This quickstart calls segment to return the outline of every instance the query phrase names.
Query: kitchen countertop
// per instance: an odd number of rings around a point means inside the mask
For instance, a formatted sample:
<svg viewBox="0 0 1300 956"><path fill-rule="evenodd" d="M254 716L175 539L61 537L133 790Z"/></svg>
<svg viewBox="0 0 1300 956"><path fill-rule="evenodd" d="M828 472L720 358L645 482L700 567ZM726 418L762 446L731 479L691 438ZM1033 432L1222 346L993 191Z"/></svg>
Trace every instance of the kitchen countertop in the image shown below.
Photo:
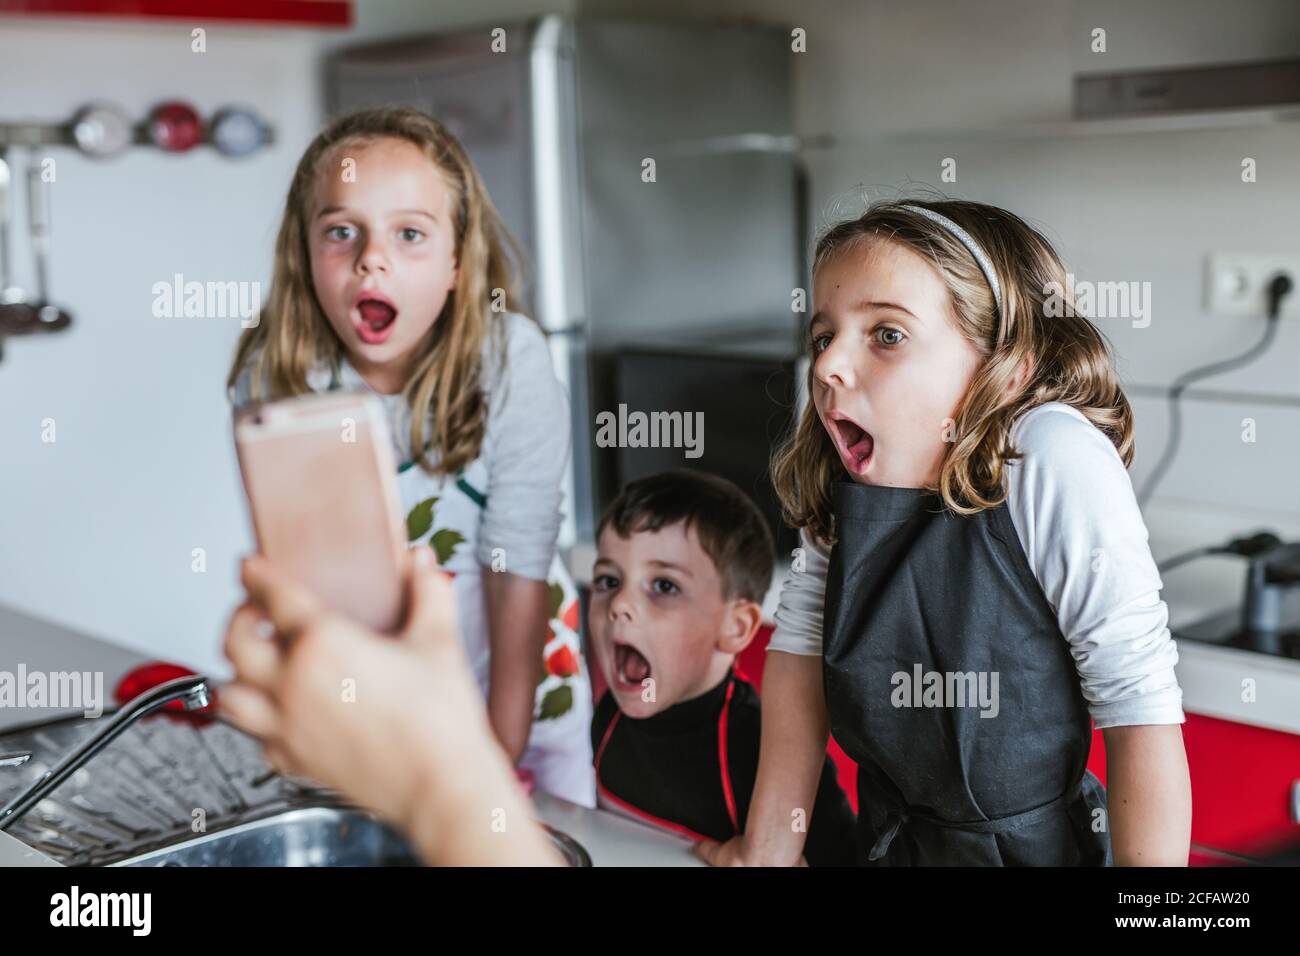
<svg viewBox="0 0 1300 956"><path fill-rule="evenodd" d="M1300 661L1184 639L1178 639L1179 659L1177 670L1185 711L1300 735ZM29 671L102 671L105 697L125 672L149 659L140 653L0 604L0 670L15 671L20 663ZM544 793L536 793L533 801L541 820L569 834L586 849L595 865L702 865L690 853L690 842L609 812L584 808ZM0 866L60 865L0 831ZM64 716L75 711L53 708L0 709L0 729ZM1170 624L1175 629L1211 610L1196 606L1190 594L1184 601L1166 591L1171 610ZM1242 687L1245 680L1253 681L1254 693L1251 701L1243 701Z"/></svg>
<svg viewBox="0 0 1300 956"><path fill-rule="evenodd" d="M104 707L110 707L112 688L127 671L151 659L139 653L0 604L0 670L15 672L20 664L29 672L84 671L103 672ZM595 866L703 866L691 853L691 842L605 811L585 808L539 791L532 800L541 820L573 837L585 848ZM60 864L0 830L0 867ZM19 725L37 723L78 712L65 708L0 708L0 731Z"/></svg>

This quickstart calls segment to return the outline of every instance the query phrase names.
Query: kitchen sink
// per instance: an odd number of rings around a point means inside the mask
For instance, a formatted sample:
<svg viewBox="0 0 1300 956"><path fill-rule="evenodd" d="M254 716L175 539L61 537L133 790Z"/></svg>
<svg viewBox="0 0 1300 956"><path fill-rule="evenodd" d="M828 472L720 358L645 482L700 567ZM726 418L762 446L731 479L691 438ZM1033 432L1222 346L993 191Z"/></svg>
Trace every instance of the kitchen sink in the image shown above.
<svg viewBox="0 0 1300 956"><path fill-rule="evenodd" d="M256 741L221 720L159 713L134 723L13 823L9 834L67 866L419 866L422 861L404 837L368 812L346 805L337 795L306 782L277 774L266 764ZM65 754L94 733L97 722L77 716L0 733L0 753L23 751L33 754L24 766L0 766L0 805L39 778ZM542 824L562 857L571 866L592 865L585 849L566 834Z"/></svg>
<svg viewBox="0 0 1300 956"><path fill-rule="evenodd" d="M300 808L152 850L113 865L137 867L188 866L274 866L278 867L353 866L419 866L422 862L408 842L394 830L368 814L352 808L319 806ZM582 847L566 835L543 825L565 861L572 866L591 866L590 858Z"/></svg>

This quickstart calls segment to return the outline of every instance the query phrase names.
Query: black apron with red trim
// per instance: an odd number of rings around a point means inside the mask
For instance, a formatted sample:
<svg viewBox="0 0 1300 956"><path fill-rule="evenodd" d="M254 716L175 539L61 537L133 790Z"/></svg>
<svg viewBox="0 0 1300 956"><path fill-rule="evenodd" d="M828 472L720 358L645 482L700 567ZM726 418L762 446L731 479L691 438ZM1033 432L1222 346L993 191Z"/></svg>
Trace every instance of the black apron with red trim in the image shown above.
<svg viewBox="0 0 1300 956"><path fill-rule="evenodd" d="M607 692L598 703L591 728L600 805L696 841L706 837L721 842L744 830L761 752L761 701L753 685L733 671L708 692L670 707L650 717L637 719L622 716L612 695ZM803 853L810 866L853 866L859 858L855 816L837 780L836 768L828 756L823 763L814 805L804 821L808 829Z"/></svg>
<svg viewBox="0 0 1300 956"><path fill-rule="evenodd" d="M1005 504L965 518L945 509L937 496L925 491L837 482L833 490L837 541L830 555L824 615L823 677L827 709L834 738L859 765L859 838L870 865L1108 865L1111 861L1104 788L1086 768L1091 742L1089 715L1066 639L1027 562Z"/></svg>
<svg viewBox="0 0 1300 956"><path fill-rule="evenodd" d="M616 709L595 752L594 761L598 797L607 804L635 818L697 841L705 839L722 839L727 838L701 834L679 822L656 815L636 805L624 796L615 795L606 787L601 776L601 764L608 744L623 715ZM735 676L733 672L728 675L722 704L716 723L717 760L719 777L718 783L732 829L728 837L741 833L728 758L728 725L732 699L735 688Z"/></svg>

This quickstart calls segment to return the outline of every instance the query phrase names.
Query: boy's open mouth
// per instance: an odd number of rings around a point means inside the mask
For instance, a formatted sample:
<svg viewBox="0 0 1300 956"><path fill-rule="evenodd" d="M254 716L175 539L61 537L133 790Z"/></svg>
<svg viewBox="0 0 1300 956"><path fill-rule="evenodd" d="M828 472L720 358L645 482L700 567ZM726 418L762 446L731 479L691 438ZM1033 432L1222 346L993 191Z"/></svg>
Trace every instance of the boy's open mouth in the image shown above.
<svg viewBox="0 0 1300 956"><path fill-rule="evenodd" d="M841 412L831 411L828 416L840 454L849 470L856 474L863 474L872 458L874 447L874 439L868 432Z"/></svg>
<svg viewBox="0 0 1300 956"><path fill-rule="evenodd" d="M625 688L640 688L643 681L651 676L651 666L649 661L639 652L629 645L614 641L613 646L615 675Z"/></svg>
<svg viewBox="0 0 1300 956"><path fill-rule="evenodd" d="M397 308L385 298L363 294L355 302L355 324L362 339L368 343L374 344L384 341L390 333L397 317Z"/></svg>

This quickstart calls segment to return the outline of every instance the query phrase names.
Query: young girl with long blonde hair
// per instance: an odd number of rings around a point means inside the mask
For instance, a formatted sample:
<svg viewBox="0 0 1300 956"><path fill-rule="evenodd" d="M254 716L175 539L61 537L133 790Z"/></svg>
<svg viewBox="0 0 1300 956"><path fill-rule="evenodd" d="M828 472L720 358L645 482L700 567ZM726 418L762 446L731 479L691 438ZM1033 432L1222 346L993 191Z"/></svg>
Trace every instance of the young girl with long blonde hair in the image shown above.
<svg viewBox="0 0 1300 956"><path fill-rule="evenodd" d="M412 543L428 542L454 578L462 637L486 700L491 726L511 760L533 773L539 787L580 804L595 805L588 727L592 701L576 632L576 600L555 559L563 476L570 450L567 398L555 375L542 330L516 309L510 239L476 170L460 143L437 121L414 109L386 108L354 113L331 122L308 147L294 174L278 235L271 292L258 324L242 334L227 383L233 404L338 388L367 390L377 394L388 410L400 466L397 478Z"/></svg>
<svg viewBox="0 0 1300 956"><path fill-rule="evenodd" d="M1126 467L1133 457L1133 419L1104 339L1061 293L1072 286L1048 240L1018 217L994 206L958 201L881 202L823 234L815 249L813 313L807 332L810 400L793 436L773 461L774 480L789 523L801 529L802 549L784 586L765 670L760 765L746 834L723 844L703 844L698 852L715 864L798 863L828 731L859 765L859 827L864 862L876 865L1187 864L1191 795L1180 726L1184 719L1161 585ZM1104 733L1109 791L1087 770L1092 722Z"/></svg>

